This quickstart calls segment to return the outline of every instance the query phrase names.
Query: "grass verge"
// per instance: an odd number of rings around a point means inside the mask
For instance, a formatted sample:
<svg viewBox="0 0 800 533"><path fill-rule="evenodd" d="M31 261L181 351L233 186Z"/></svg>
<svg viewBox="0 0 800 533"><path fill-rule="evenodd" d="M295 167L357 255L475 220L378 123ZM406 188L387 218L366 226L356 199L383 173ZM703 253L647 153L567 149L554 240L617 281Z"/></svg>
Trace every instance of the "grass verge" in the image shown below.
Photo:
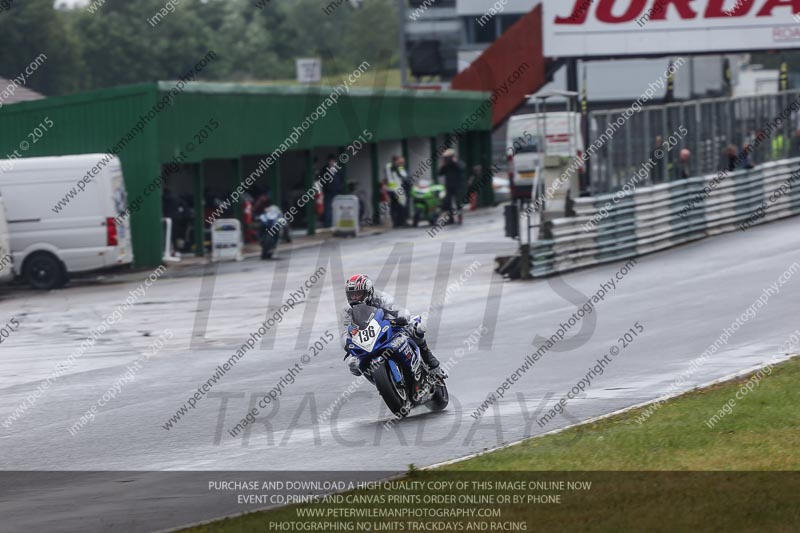
<svg viewBox="0 0 800 533"><path fill-rule="evenodd" d="M185 530L189 533L271 531L678 531L691 530L800 531L800 411L800 361L799 357L732 381L688 393L664 403L642 422L644 407L544 437L530 439L518 445L431 471L412 470L400 483L344 494L344 501L289 506L228 519ZM341 509L354 509L356 513L385 512L381 509L430 509L430 517L342 517ZM474 516L482 509L496 509L500 516L486 517ZM419 499L419 503L398 503L396 496ZM357 496L372 496L374 503L366 503ZM441 515L460 509L464 516ZM523 485L501 485L512 481Z"/></svg>
<svg viewBox="0 0 800 533"><path fill-rule="evenodd" d="M596 470L616 471L671 470L705 471L712 470L800 470L800 357L743 377L707 388L690 392L666 402L642 423L636 421L648 411L647 406L541 438L530 439L516 446L452 465L447 470L544 470L555 471ZM735 405L726 408L731 414L725 413L725 407L732 399ZM749 382L754 383L750 390L741 388ZM723 416L707 425L722 410ZM743 389L746 394L735 397Z"/></svg>

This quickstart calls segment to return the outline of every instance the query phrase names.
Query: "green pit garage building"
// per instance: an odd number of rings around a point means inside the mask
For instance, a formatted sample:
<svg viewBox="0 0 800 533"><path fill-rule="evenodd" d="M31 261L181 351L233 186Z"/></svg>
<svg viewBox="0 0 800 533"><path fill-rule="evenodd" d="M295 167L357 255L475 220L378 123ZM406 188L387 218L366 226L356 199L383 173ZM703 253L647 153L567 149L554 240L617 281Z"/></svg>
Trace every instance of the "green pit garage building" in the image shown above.
<svg viewBox="0 0 800 533"><path fill-rule="evenodd" d="M151 267L161 263L164 247L161 178L174 194L192 199L197 211L192 224L195 235L203 235L203 216L210 212L203 203L208 192L223 200L250 178L249 193L268 190L278 206L293 206L314 183L315 176L329 154L347 153L349 160L343 167L345 181L354 183L371 217L378 213L383 168L393 154L405 155L410 175L435 180L439 157L447 142L457 136L459 157L470 168L480 163L485 170L491 167L491 102L488 93L443 91L366 90L313 86L282 87L213 83L154 82L8 105L0 107L0 155L7 157L35 157L95 153L114 153L121 159L128 197L136 266ZM314 234L316 218L312 201L294 224ZM48 117L54 125L23 152L19 145ZM491 202L491 187L480 190L481 203ZM241 199L230 206L234 216L241 217ZM367 141L359 151L350 146L360 138ZM203 255L203 247L195 247L195 254ZM76 184L84 176L75 176Z"/></svg>

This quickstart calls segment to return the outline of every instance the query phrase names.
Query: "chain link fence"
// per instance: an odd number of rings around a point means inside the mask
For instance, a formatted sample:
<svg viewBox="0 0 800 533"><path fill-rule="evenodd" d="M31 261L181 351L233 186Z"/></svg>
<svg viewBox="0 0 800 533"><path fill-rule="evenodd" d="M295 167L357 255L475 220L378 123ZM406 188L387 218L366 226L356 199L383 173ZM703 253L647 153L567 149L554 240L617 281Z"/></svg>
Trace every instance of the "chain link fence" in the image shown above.
<svg viewBox="0 0 800 533"><path fill-rule="evenodd" d="M679 156L682 149L688 149L691 153L688 164L690 176L700 176L718 172L728 167L728 152L734 145L736 154L753 141L761 130L787 110L798 96L796 91L786 91L774 94L699 100L646 107L629 117L625 123L595 154L590 160L591 179L589 193L593 195L619 191L651 157L655 163L644 185L675 181L680 178ZM755 164L800 155L800 147L795 132L799 127L797 113L793 113L750 153L749 162ZM596 140L603 132L608 124L617 120L626 109L595 110L589 113L590 137L587 146ZM663 149L664 157L658 159L655 155L659 149ZM684 135L676 134L682 129L689 132Z"/></svg>

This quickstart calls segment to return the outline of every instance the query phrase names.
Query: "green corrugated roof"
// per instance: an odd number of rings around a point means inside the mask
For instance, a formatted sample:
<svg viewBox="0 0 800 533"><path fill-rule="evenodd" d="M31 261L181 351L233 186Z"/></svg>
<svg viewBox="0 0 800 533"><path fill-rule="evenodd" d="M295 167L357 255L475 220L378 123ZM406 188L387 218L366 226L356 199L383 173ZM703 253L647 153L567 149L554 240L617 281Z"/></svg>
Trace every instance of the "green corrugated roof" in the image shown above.
<svg viewBox="0 0 800 533"><path fill-rule="evenodd" d="M11 112L17 112L38 109L38 108L58 106L64 104L71 104L123 97L150 91L158 91L158 83L143 83L109 88L100 89L92 91L56 96L52 96L39 100L29 101L12 104L0 108L0 114L7 109Z"/></svg>
<svg viewBox="0 0 800 533"><path fill-rule="evenodd" d="M49 107L64 104L69 104L122 97L153 90L168 92L176 86L178 80L143 83L121 86L65 95L53 96L38 100L6 104L0 110L23 111L44 106ZM199 82L194 81L184 86L183 92L215 94L249 94L294 95L316 94L323 96L334 91L335 86L273 85L264 85L249 83L233 83ZM348 95L360 97L382 96L399 97L410 97L426 99L460 99L478 101L488 99L491 93L485 92L443 90L445 91L400 89L391 88L381 89L372 89L351 87Z"/></svg>
<svg viewBox="0 0 800 533"><path fill-rule="evenodd" d="M371 143L419 137L432 138L456 131L485 133L491 129L491 114L485 108L490 94L481 92L351 88L335 105L323 106L323 102L336 88L329 86L282 86L230 83L188 82L169 105L162 105L163 96L176 86L177 81L159 81L104 89L6 105L0 108L0 154L11 154L37 125L48 119L54 123L40 141L20 152L20 158L104 152L114 146L123 147L119 155L129 195L137 195L161 173L161 166L181 154L181 162L190 164L213 159L237 159L244 156L271 154L280 147L282 151L309 150L320 147L343 147L349 145L365 131L372 132ZM130 216L137 264L154 265L160 261L162 252L161 203L159 196L153 195L146 198L140 209ZM192 142L213 121L218 121L221 133L209 136L207 141Z"/></svg>
<svg viewBox="0 0 800 533"><path fill-rule="evenodd" d="M183 92L194 92L214 94L259 94L282 95L297 95L316 94L322 96L334 92L337 86L321 85L273 85L246 83L191 82L183 88ZM347 93L352 96L361 96L365 97L378 96L462 99L480 100L487 99L491 94L487 92L465 91L452 91L420 90L389 88L363 88L351 87ZM157 81L158 89L163 92L167 92L176 86L179 81Z"/></svg>

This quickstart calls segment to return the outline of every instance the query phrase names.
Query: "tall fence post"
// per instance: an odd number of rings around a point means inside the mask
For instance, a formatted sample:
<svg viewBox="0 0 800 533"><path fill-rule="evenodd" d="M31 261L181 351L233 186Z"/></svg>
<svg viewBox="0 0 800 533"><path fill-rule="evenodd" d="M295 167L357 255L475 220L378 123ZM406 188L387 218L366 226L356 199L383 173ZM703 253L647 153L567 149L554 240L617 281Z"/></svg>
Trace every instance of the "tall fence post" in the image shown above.
<svg viewBox="0 0 800 533"><path fill-rule="evenodd" d="M701 137L700 133L702 125L700 109L700 103L695 101L694 106L695 129L694 133L695 137L695 158L697 171L702 174L705 173L705 155L701 148Z"/></svg>

